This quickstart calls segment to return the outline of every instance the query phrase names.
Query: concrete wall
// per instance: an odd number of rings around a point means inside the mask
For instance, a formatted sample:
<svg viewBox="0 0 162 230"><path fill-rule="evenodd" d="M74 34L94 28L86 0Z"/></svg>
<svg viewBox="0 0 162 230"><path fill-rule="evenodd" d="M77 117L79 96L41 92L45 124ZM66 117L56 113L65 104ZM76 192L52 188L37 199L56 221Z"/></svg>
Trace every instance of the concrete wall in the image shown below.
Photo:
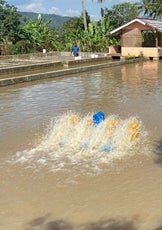
<svg viewBox="0 0 162 230"><path fill-rule="evenodd" d="M142 53L144 57L150 57L157 58L161 56L162 54L162 48L152 47L122 47L121 50L121 56L125 56L126 57L130 55L131 56L139 57Z"/></svg>
<svg viewBox="0 0 162 230"><path fill-rule="evenodd" d="M31 74L23 76L23 74L22 72L22 76L14 77L10 77L12 78L7 77L2 79L0 79L0 87L11 85L19 83L33 81L43 79L52 78L66 75L71 74L75 74L81 72L85 72L89 71L96 70L113 66L123 65L128 63L132 63L142 61L144 61L144 59L142 59L138 58L140 59L128 60L122 60L114 62L109 61L102 61L102 63L94 62L95 59L89 59L90 62L89 63L87 59L87 62L85 66L80 65L82 60L75 61L76 65L68 63L70 66L67 68L63 68L59 70L54 70L52 71L33 74ZM71 69L70 67L71 65Z"/></svg>
<svg viewBox="0 0 162 230"><path fill-rule="evenodd" d="M74 58L71 53L72 52L63 52L55 51L53 52L45 52L25 54L15 55L0 55L0 61L3 60L8 60L29 61L33 60L31 61L37 62L41 60L44 61L44 60L49 61L57 61L70 60L74 60ZM94 54L94 56L103 57L107 56L109 54L107 53L89 52L80 52L79 54L81 58L91 58Z"/></svg>

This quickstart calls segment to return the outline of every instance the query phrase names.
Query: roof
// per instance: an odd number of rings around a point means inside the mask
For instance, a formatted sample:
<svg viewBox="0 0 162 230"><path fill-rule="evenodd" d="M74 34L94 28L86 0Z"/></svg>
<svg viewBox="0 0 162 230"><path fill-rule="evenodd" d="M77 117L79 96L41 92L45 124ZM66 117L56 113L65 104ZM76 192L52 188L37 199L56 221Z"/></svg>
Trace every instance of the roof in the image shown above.
<svg viewBox="0 0 162 230"><path fill-rule="evenodd" d="M136 19L135 19L127 23L122 26L121 26L116 29L115 29L108 34L111 35L119 33L122 29L123 29L128 26L136 22L137 22L145 26L149 26L151 30L152 29L155 29L159 31L160 32L162 32L162 22L160 21L150 19L138 18Z"/></svg>

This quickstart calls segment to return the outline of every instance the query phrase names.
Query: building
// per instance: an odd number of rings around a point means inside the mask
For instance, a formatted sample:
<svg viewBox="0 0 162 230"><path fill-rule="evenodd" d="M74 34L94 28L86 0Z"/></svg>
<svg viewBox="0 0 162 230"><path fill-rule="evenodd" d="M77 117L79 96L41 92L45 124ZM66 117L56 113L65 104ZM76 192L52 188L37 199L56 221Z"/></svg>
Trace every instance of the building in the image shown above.
<svg viewBox="0 0 162 230"><path fill-rule="evenodd" d="M154 60L158 60L162 55L162 22L160 21L150 19L138 18L137 18L118 28L112 31L107 35L110 37L116 37L120 38L120 46L110 46L109 49L109 53L113 56L130 57L128 56L135 57L143 56Z"/></svg>

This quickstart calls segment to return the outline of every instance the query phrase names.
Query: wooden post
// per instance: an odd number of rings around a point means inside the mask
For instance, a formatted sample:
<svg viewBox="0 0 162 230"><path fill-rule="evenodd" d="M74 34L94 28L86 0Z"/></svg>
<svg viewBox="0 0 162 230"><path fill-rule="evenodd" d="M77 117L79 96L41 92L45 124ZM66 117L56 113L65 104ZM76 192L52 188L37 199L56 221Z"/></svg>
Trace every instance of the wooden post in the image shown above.
<svg viewBox="0 0 162 230"><path fill-rule="evenodd" d="M156 47L158 47L158 31L156 29L156 39L155 37L156 41Z"/></svg>

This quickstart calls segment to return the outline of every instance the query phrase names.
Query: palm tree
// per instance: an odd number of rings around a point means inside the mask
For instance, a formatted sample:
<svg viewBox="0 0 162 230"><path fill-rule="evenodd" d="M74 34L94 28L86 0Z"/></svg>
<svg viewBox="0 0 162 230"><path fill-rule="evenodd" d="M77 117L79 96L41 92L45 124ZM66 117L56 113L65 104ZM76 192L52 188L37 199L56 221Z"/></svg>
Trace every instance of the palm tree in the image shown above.
<svg viewBox="0 0 162 230"><path fill-rule="evenodd" d="M105 16L104 7L104 0L97 0L98 2L99 4L100 2L101 16L101 25L103 36L104 38L105 35L105 31L106 33L105 28L105 21L104 14Z"/></svg>
<svg viewBox="0 0 162 230"><path fill-rule="evenodd" d="M80 0L82 1L82 10L83 14L84 26L85 31L87 31L87 22L86 17L85 4L84 0Z"/></svg>
<svg viewBox="0 0 162 230"><path fill-rule="evenodd" d="M101 17L105 16L104 15L104 4L103 6L104 0L97 0L98 2L99 4L100 2L101 13ZM93 1L94 0L92 0L92 1Z"/></svg>
<svg viewBox="0 0 162 230"><path fill-rule="evenodd" d="M157 19L159 16L162 22L162 1L160 0L152 0L152 15L154 19Z"/></svg>
<svg viewBox="0 0 162 230"><path fill-rule="evenodd" d="M100 3L101 13L101 17L104 17L104 3L103 5L104 1L105 0L98 0L98 3Z"/></svg>
<svg viewBox="0 0 162 230"><path fill-rule="evenodd" d="M139 8L144 10L144 15L148 15L148 16L153 18L154 19L158 19L156 18L160 17L162 21L162 4L161 0L142 0L142 3Z"/></svg>

